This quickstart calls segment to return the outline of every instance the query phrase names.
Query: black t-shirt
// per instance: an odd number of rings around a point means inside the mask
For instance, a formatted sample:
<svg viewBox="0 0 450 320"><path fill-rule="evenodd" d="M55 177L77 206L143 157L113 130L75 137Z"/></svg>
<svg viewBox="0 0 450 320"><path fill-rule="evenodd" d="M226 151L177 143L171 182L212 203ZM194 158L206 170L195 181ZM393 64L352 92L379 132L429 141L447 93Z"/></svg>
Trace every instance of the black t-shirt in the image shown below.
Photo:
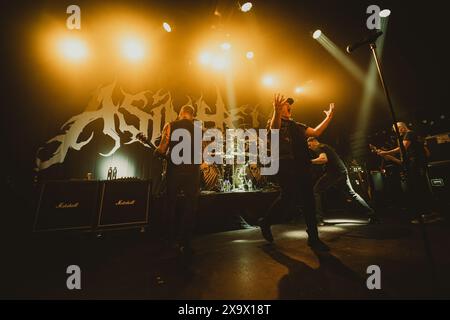
<svg viewBox="0 0 450 320"><path fill-rule="evenodd" d="M170 135L169 150L169 159L170 159L168 168L168 172L185 173L195 173L199 172L199 165L194 162L195 158L194 151L195 150L194 145L195 142L194 137L194 121L186 119L180 119L182 120L177 120L170 123L171 131ZM188 131L191 137L190 156L191 154L190 164L181 163L183 164L175 164L172 162L172 158L170 154L176 144L180 143L176 141L172 141L172 135L176 129L184 129ZM183 152L181 150L181 155Z"/></svg>
<svg viewBox="0 0 450 320"><path fill-rule="evenodd" d="M317 151L316 150L317 155L320 155L321 153L325 153L327 157L328 160L325 166L326 168L326 172L332 174L346 174L347 172L346 166L342 160L333 148L328 145L324 144L320 144L320 145Z"/></svg>
<svg viewBox="0 0 450 320"><path fill-rule="evenodd" d="M285 161L290 162L295 168L295 170L305 173L310 173L311 164L309 150L307 143L306 130L309 129L307 125L290 120L281 119L281 125L279 131L279 157L280 161ZM270 129L270 119L267 123L267 129Z"/></svg>
<svg viewBox="0 0 450 320"><path fill-rule="evenodd" d="M426 161L426 157L423 143L420 142L417 135L414 131L407 131L403 137L403 140L407 141L411 141L409 146L406 150L406 155L407 159L412 161L416 161L419 163L425 163Z"/></svg>
<svg viewBox="0 0 450 320"><path fill-rule="evenodd" d="M281 119L280 135L279 154L281 160L284 159L294 159L302 164L309 164L309 153L307 144L306 139L306 130L308 127L307 125L290 120Z"/></svg>
<svg viewBox="0 0 450 320"><path fill-rule="evenodd" d="M283 120L281 120L281 126L279 130L279 155L280 159L294 159L294 155L292 138L291 135L289 131L289 121Z"/></svg>

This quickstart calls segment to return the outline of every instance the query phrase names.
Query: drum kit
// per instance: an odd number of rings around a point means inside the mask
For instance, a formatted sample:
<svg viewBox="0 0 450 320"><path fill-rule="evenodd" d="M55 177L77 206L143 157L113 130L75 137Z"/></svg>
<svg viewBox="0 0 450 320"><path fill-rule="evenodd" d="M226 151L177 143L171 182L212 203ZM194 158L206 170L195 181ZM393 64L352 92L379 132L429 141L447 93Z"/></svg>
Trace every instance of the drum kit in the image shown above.
<svg viewBox="0 0 450 320"><path fill-rule="evenodd" d="M202 190L221 192L234 192L255 191L261 189L267 184L267 180L265 176L261 175L261 165L257 163L252 163L248 160L250 155L246 151L228 153L223 155L223 159L235 158L242 155L246 159L244 164L236 164L234 160L232 164L219 164L208 164L204 162L200 167L203 186Z"/></svg>

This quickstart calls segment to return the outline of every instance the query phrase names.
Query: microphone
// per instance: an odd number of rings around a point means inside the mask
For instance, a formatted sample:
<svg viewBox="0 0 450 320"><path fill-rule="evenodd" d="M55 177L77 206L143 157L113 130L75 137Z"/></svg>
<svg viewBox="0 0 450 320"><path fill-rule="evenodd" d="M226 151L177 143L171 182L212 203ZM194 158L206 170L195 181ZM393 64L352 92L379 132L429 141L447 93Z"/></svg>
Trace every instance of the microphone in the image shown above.
<svg viewBox="0 0 450 320"><path fill-rule="evenodd" d="M346 51L349 53L351 53L358 48L366 44L371 43L376 41L378 37L379 37L384 33L380 30L376 30L378 31L372 33L367 37L361 41L355 43L347 46Z"/></svg>

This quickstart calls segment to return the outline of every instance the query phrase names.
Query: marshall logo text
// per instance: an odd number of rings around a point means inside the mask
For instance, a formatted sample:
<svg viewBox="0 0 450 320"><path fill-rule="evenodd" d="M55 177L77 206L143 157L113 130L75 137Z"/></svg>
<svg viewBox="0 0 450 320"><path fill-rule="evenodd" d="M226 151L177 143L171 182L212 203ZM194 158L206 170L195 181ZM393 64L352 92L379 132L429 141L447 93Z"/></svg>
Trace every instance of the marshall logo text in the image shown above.
<svg viewBox="0 0 450 320"><path fill-rule="evenodd" d="M136 202L136 200L120 200L115 203L116 206L125 206L134 205Z"/></svg>
<svg viewBox="0 0 450 320"><path fill-rule="evenodd" d="M56 204L56 209L60 209L77 208L79 206L79 202L73 203L68 203L60 202L57 206Z"/></svg>

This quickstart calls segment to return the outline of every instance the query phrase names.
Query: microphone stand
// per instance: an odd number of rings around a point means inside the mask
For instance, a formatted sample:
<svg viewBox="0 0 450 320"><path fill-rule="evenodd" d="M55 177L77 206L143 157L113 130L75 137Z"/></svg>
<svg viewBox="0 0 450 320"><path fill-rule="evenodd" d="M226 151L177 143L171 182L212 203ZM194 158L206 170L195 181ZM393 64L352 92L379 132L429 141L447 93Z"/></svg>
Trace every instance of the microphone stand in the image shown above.
<svg viewBox="0 0 450 320"><path fill-rule="evenodd" d="M377 68L380 80L387 100L390 111L397 140L400 150L401 158L403 165L401 170L406 171L406 167L405 165L407 160L406 155L406 150L402 142L402 141L397 123L398 122L395 113L393 106L387 86L383 76L382 67L378 58L376 50L376 45L374 41L369 45L372 52Z"/></svg>
<svg viewBox="0 0 450 320"><path fill-rule="evenodd" d="M406 150L401 139L399 129L397 124L397 120L393 106L388 89L383 74L382 67L377 54L375 40L369 44L377 67L379 77L387 100L391 115L396 136L400 150L401 157L402 163L402 171L406 173L406 177L408 177L408 169L407 163ZM428 259L432 281L435 289L439 293L439 288L434 260L432 254L429 240L422 215L419 215L418 220L421 227L422 236L423 240L425 253ZM406 180L407 188L410 189L409 184Z"/></svg>

